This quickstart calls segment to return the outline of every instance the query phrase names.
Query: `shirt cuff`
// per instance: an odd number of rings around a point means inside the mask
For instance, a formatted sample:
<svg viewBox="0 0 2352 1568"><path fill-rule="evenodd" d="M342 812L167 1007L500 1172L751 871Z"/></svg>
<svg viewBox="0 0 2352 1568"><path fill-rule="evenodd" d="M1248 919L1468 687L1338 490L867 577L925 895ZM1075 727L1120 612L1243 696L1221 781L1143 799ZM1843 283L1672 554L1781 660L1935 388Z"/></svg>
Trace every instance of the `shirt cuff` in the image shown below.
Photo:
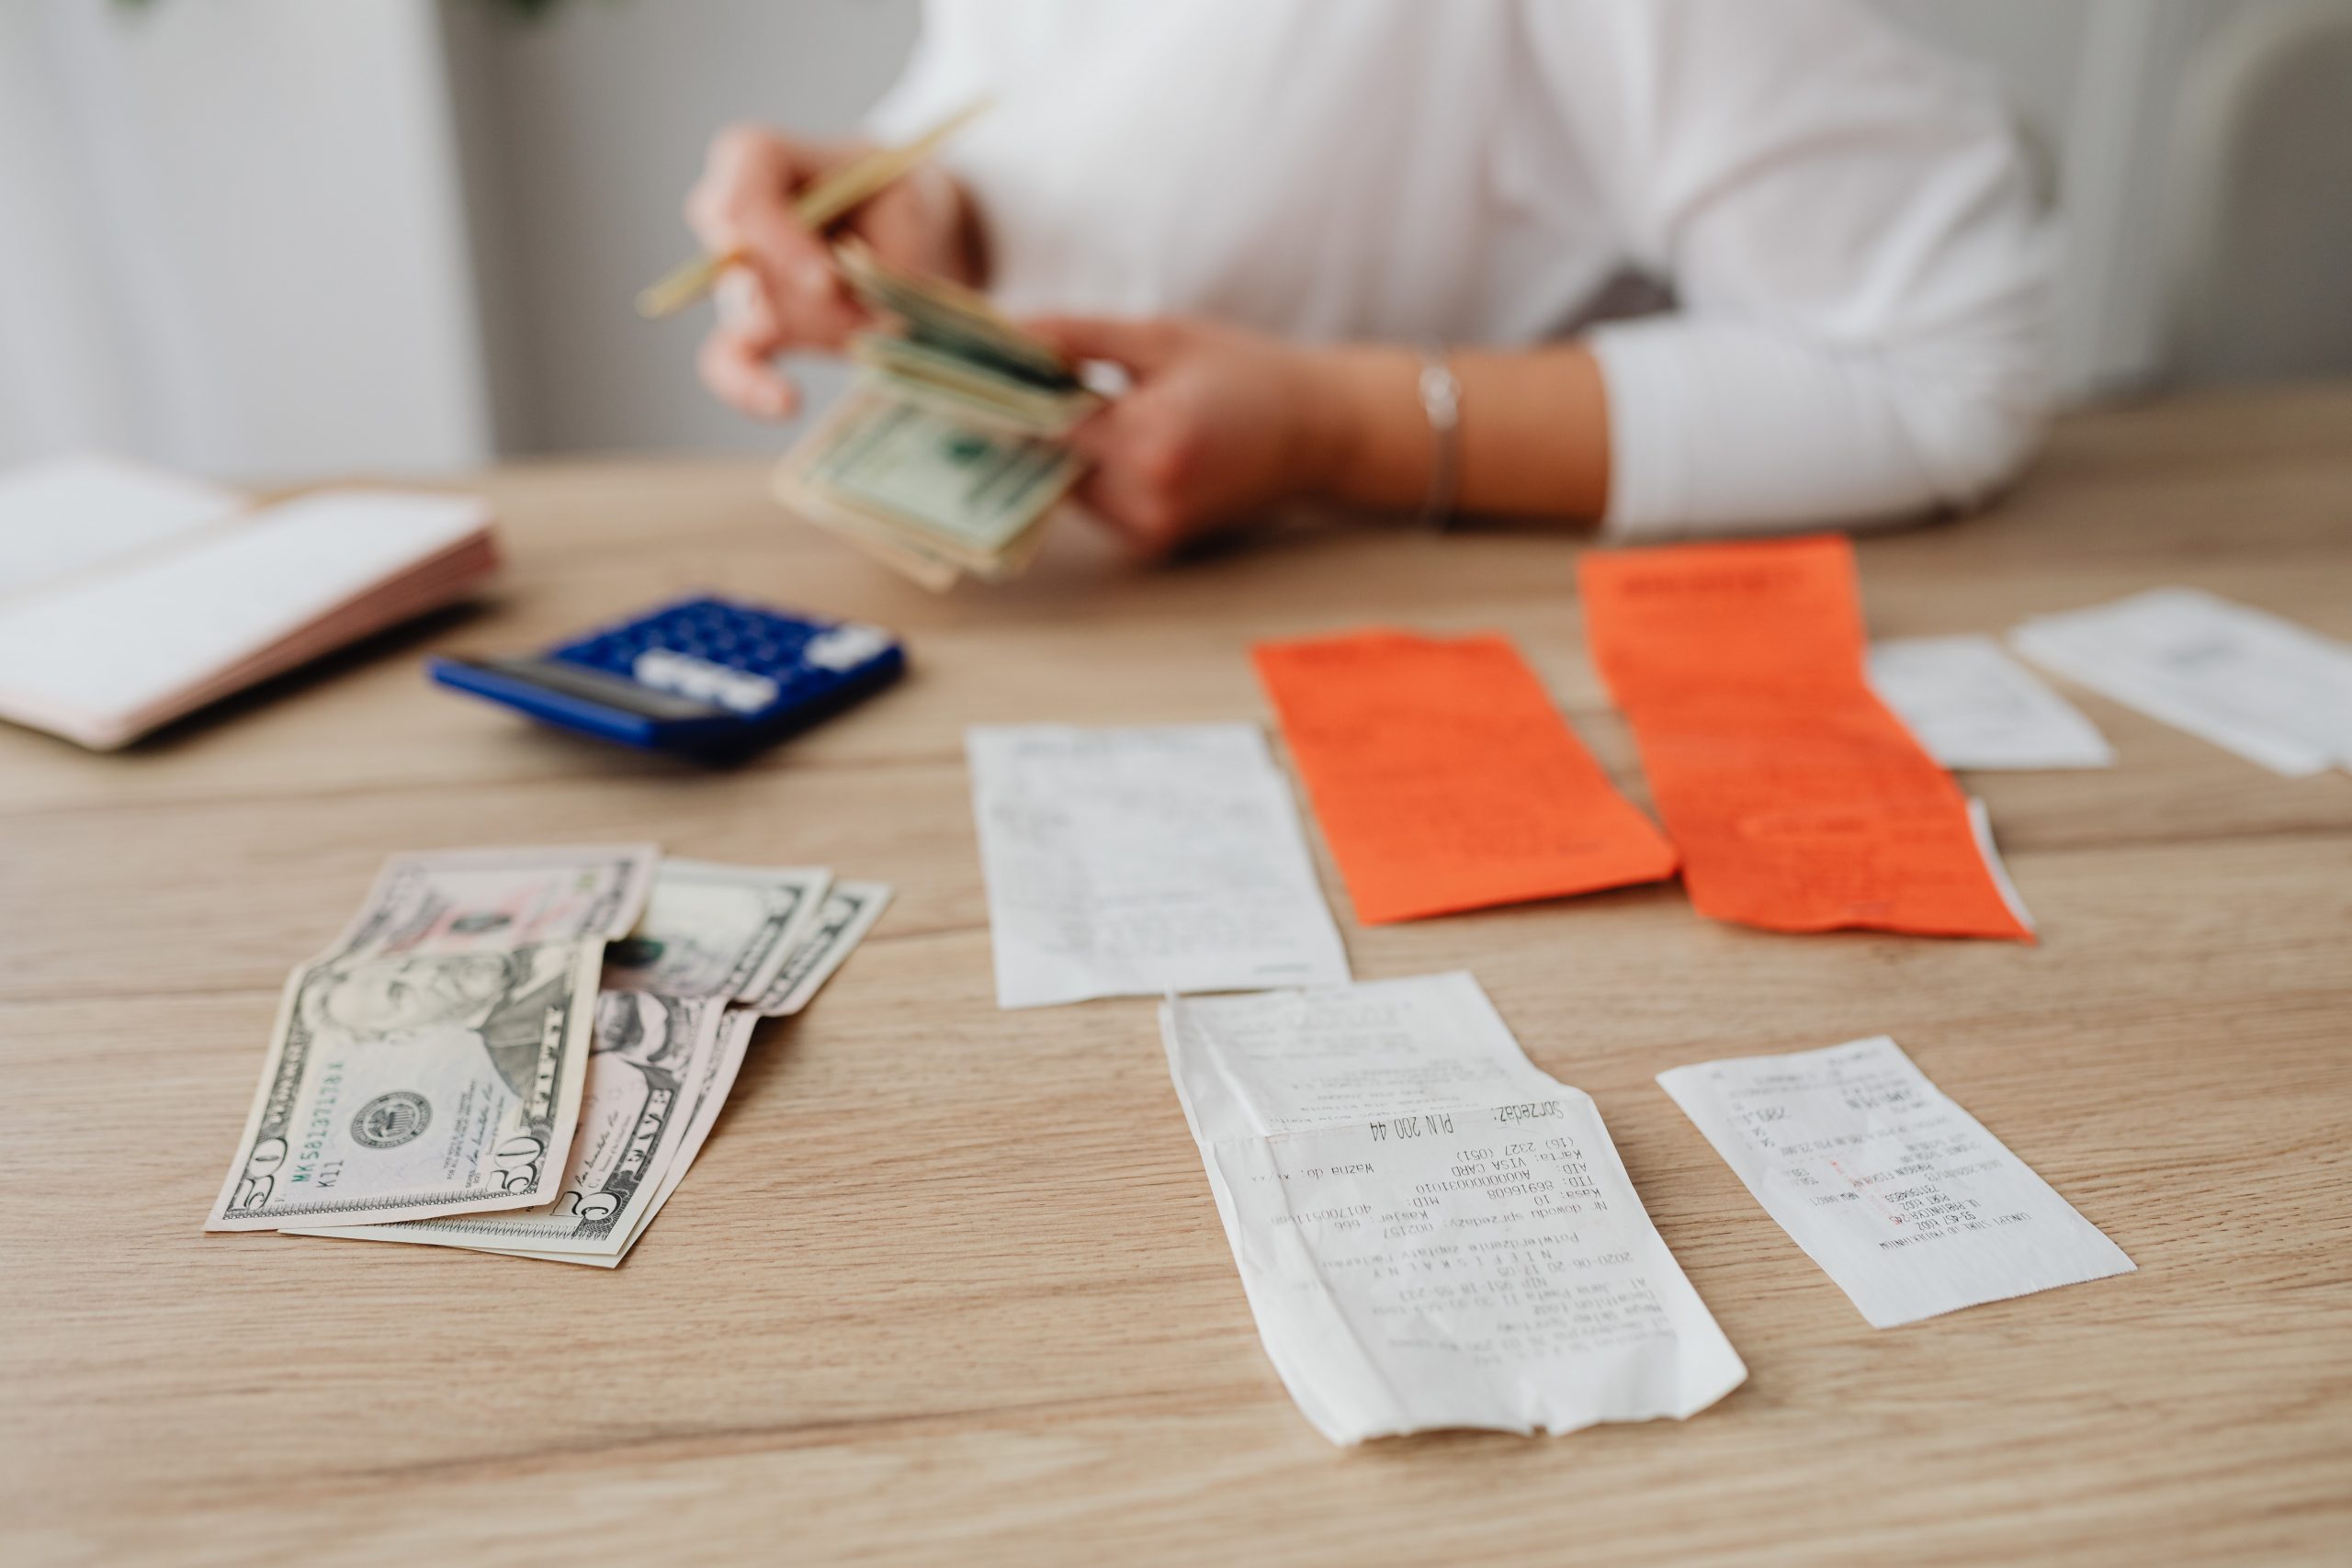
<svg viewBox="0 0 2352 1568"><path fill-rule="evenodd" d="M1601 524L1602 537L1616 540L1673 536L1689 517L1687 428L1676 419L1675 410L1688 406L1680 389L1685 357L1659 340L1659 318L1645 318L1598 326L1586 337L1587 345L1600 367L1606 395L1610 453L1610 495Z"/></svg>

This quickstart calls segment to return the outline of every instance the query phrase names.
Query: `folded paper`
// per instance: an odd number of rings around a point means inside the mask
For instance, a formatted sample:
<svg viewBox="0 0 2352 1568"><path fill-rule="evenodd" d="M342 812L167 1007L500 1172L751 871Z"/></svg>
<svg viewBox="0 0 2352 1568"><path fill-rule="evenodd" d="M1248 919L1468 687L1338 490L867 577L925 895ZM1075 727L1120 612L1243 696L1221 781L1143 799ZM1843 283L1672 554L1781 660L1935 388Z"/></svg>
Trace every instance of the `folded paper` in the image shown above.
<svg viewBox="0 0 2352 1568"><path fill-rule="evenodd" d="M1564 1432L1599 1422L1690 1416L1742 1382L1747 1371L1651 1224L1590 1099L1535 1068L1471 976L1457 973L1314 990L1165 1001L1160 1021L1170 1069L1266 1351L1304 1416L1335 1444L1444 1427Z"/></svg>

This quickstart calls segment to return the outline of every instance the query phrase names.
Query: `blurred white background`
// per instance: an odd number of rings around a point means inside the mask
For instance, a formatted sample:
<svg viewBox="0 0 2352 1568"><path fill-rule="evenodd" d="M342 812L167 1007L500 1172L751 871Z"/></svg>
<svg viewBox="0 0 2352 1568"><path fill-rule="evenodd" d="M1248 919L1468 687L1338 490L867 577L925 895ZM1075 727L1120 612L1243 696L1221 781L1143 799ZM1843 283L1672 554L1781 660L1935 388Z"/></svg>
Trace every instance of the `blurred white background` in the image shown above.
<svg viewBox="0 0 2352 1568"><path fill-rule="evenodd" d="M651 326L630 312L633 291L691 252L678 208L713 129L749 117L814 133L843 130L892 78L916 28L914 0L567 0L531 20L492 0L12 0L0 9L0 464L93 445L209 473L257 480L459 468L510 453L661 449L776 451L783 437L719 409L699 392L690 363L703 312ZM2291 211L2317 266L2352 245L2346 137L2326 135L2341 62L2312 65L2262 166L2219 165L2179 130L2264 21L2306 0L1884 0L1903 21L1973 57L2001 78L2047 163L2070 235L2061 298L2062 376L2075 397L2232 367L2183 350L2167 235L2251 178ZM2343 291L2278 286L2264 292L2265 331L2319 367L2352 368Z"/></svg>

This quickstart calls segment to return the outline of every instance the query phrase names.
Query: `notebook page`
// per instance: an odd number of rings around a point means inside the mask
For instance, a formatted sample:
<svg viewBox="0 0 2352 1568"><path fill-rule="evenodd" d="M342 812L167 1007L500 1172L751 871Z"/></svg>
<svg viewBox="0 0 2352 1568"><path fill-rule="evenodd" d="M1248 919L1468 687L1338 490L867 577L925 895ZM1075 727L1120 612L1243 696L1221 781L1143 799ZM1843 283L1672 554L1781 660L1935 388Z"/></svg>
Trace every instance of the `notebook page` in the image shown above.
<svg viewBox="0 0 2352 1568"><path fill-rule="evenodd" d="M141 716L281 638L321 620L387 581L485 528L489 518L484 503L470 497L330 491L258 513L248 525L0 611L0 711L91 745L116 745L136 734Z"/></svg>
<svg viewBox="0 0 2352 1568"><path fill-rule="evenodd" d="M228 488L94 455L60 457L0 476L0 601L11 600L107 561L130 558L164 540L250 508L252 497Z"/></svg>

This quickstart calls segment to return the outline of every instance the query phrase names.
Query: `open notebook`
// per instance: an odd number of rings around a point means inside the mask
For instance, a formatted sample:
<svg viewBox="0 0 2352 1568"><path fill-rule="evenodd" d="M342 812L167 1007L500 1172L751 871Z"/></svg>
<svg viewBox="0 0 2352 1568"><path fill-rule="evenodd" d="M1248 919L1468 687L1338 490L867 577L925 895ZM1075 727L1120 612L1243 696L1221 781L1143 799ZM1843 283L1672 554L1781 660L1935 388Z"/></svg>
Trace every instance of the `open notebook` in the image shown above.
<svg viewBox="0 0 2352 1568"><path fill-rule="evenodd" d="M464 496L368 490L325 491L263 507L238 492L104 458L67 458L0 478L0 716L97 749L113 749L238 690L461 596L497 566L487 503Z"/></svg>

